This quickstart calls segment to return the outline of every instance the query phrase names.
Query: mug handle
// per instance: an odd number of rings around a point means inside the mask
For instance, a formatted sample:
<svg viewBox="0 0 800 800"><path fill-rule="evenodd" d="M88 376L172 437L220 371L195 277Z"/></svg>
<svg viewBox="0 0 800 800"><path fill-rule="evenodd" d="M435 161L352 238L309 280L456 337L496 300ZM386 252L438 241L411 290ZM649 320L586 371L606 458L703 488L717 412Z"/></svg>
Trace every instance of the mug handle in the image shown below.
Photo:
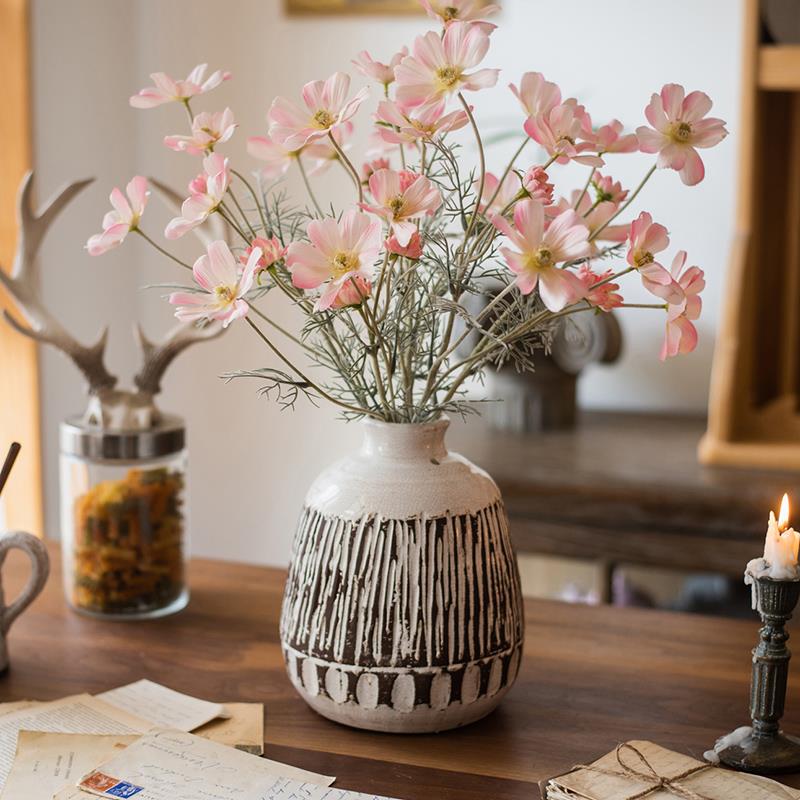
<svg viewBox="0 0 800 800"><path fill-rule="evenodd" d="M26 532L13 532L0 537L0 569L2 569L8 551L15 548L22 550L29 556L31 563L31 572L27 584L20 594L10 604L5 605L2 595L2 589L0 584L0 602L3 606L0 610L0 630L4 635L18 616L24 611L43 589L49 575L50 564L48 553L44 544L40 539Z"/></svg>

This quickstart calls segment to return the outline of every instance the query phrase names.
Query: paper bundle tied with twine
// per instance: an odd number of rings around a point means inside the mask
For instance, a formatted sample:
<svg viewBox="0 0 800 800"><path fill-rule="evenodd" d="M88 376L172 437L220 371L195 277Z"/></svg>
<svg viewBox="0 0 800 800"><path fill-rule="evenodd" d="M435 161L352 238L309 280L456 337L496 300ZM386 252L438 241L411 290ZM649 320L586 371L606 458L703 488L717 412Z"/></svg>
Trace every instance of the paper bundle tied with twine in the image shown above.
<svg viewBox="0 0 800 800"><path fill-rule="evenodd" d="M684 755L668 750L648 741L629 741L591 764L575 766L570 772L541 783L541 796L547 800L777 800L800 800L800 792L768 779L718 768Z"/></svg>

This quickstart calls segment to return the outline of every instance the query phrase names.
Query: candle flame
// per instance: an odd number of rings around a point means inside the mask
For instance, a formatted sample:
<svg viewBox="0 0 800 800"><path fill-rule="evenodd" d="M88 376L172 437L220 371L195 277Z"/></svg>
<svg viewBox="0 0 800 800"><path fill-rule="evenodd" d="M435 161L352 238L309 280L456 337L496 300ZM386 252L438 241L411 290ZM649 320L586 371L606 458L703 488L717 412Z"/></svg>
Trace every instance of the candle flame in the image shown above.
<svg viewBox="0 0 800 800"><path fill-rule="evenodd" d="M780 508L778 523L778 527L781 532L784 532L789 526L789 501L788 494L784 493Z"/></svg>

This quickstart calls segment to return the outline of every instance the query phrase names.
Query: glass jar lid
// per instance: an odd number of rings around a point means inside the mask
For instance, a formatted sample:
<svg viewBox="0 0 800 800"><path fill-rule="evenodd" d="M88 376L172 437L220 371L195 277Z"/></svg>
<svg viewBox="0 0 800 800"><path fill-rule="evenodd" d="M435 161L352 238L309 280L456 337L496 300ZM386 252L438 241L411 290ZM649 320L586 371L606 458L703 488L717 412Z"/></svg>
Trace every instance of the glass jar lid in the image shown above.
<svg viewBox="0 0 800 800"><path fill-rule="evenodd" d="M71 417L61 423L60 430L60 444L62 453L83 458L102 460L146 460L163 457L180 452L184 449L186 440L185 423L181 417L170 415L164 415L158 424L148 429L138 430L109 430L84 422L80 416Z"/></svg>

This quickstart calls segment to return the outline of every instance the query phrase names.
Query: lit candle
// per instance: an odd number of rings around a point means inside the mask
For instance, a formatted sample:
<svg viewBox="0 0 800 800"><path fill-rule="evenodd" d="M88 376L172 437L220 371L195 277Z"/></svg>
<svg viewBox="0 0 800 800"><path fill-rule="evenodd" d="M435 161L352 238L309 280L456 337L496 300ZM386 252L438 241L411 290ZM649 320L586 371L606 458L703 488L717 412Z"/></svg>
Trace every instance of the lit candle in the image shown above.
<svg viewBox="0 0 800 800"><path fill-rule="evenodd" d="M769 578L775 580L800 580L800 569L798 569L798 550L800 546L800 534L789 526L789 504L788 495L784 494L781 505L778 519L776 520L774 512L770 511L763 558L755 559L748 563L747 573L757 578Z"/></svg>

